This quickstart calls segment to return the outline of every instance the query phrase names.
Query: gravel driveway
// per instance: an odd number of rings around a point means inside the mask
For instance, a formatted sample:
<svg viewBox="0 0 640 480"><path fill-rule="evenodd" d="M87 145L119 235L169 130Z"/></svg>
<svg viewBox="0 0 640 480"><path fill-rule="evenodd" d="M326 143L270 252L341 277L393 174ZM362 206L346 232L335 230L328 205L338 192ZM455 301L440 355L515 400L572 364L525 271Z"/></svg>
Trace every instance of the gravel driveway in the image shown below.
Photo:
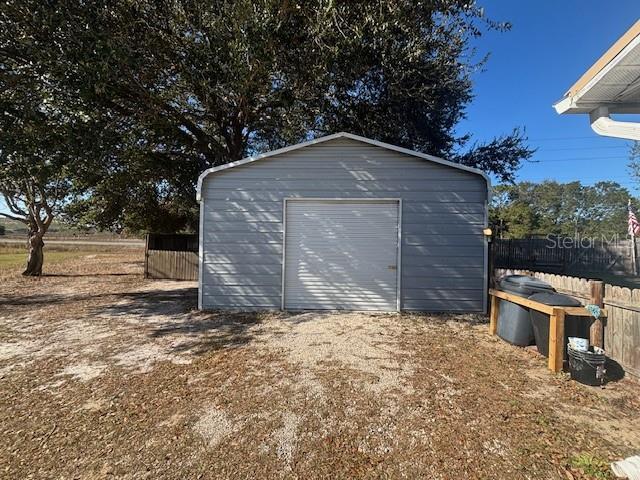
<svg viewBox="0 0 640 480"><path fill-rule="evenodd" d="M140 274L140 260L132 255L104 255L52 267L58 275L37 280L17 278L14 272L3 272L0 296L0 478L38 478L352 478L356 477L459 478L595 478L606 470L607 462L640 451L640 409L638 384L628 379L597 389L584 387L545 371L545 361L534 352L512 347L487 335L483 317L468 315L378 315L347 313L228 313L195 311L196 285L183 282L144 281Z"/></svg>

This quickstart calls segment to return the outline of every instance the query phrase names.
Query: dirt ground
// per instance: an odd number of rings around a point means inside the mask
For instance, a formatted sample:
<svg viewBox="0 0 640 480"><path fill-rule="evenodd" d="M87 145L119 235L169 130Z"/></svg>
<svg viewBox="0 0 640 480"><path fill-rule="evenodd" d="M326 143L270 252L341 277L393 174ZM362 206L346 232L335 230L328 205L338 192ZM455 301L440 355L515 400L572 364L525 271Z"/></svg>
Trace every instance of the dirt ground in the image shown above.
<svg viewBox="0 0 640 480"><path fill-rule="evenodd" d="M483 316L457 315L375 315L348 313L204 313L196 311L196 289L193 283L143 280L140 253L94 254L47 267L51 274L40 279L21 279L15 269L0 272L0 478L454 478L554 479L607 478L607 463L640 452L640 385L629 377L601 388L585 387L545 371L545 360L533 351L512 347L487 334Z"/></svg>

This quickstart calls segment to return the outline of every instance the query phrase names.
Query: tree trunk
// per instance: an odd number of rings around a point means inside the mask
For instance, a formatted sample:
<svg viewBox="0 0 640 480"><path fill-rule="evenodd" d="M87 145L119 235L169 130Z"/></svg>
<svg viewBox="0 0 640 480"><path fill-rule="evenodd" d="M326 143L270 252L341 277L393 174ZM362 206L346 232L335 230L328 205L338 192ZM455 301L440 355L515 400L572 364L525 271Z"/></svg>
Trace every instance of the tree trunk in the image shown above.
<svg viewBox="0 0 640 480"><path fill-rule="evenodd" d="M28 276L41 276L44 257L43 251L44 243L42 239L43 235L37 232L32 232L29 238L29 253L26 270L21 275Z"/></svg>

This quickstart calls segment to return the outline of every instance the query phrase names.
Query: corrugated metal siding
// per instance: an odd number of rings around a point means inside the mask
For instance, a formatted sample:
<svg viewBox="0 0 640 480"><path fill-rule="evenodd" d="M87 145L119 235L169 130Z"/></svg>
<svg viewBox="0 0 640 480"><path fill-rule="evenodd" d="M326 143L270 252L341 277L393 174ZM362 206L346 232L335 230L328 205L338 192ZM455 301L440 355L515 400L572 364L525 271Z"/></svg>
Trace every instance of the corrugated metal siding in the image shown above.
<svg viewBox="0 0 640 480"><path fill-rule="evenodd" d="M485 180L477 175L353 140L336 139L216 173L205 179L202 192L205 209L203 213L203 308L281 308L280 296L283 234L282 229L283 199L288 197L345 198L402 198L402 308L408 310L443 311L482 311L484 283L484 239L482 234L487 188Z"/></svg>
<svg viewBox="0 0 640 480"><path fill-rule="evenodd" d="M397 307L398 202L354 201L342 202L320 201L288 201L286 207L285 260L285 308L292 310L302 310L307 309L396 311Z"/></svg>

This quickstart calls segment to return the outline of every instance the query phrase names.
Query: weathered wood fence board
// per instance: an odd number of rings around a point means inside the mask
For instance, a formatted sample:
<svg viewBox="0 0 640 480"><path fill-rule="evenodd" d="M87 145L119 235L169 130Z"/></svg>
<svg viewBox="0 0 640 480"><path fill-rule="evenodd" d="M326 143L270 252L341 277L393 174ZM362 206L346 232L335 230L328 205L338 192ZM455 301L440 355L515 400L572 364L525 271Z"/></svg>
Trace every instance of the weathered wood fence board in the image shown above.
<svg viewBox="0 0 640 480"><path fill-rule="evenodd" d="M160 279L189 280L194 281L198 280L198 240L197 235L188 234L180 235L148 234L146 238L145 257L145 278Z"/></svg>
<svg viewBox="0 0 640 480"><path fill-rule="evenodd" d="M610 339L605 334L605 348L612 358L616 359L623 366L636 375L640 375L640 289L632 289L616 286L606 285L604 301L606 307L611 312L608 320L606 329L610 330Z"/></svg>
<svg viewBox="0 0 640 480"><path fill-rule="evenodd" d="M495 239L493 243L493 263L496 268L515 268L571 275L591 273L611 273L633 275L631 242L627 240L622 240L610 243L585 241L581 242L570 238L553 237L549 238L513 239Z"/></svg>
<svg viewBox="0 0 640 480"><path fill-rule="evenodd" d="M640 376L640 289L631 289L613 285L605 284L603 302L607 312L607 317L604 324L604 345L608 356L617 362L628 372L636 376ZM582 278L516 269L505 269L497 268L494 272L494 281L508 274L524 274L536 277L552 285L557 291L574 297L586 304L590 298L590 281Z"/></svg>
<svg viewBox="0 0 640 480"><path fill-rule="evenodd" d="M147 252L146 263L146 277L154 279L198 280L198 253L192 252L151 250Z"/></svg>

